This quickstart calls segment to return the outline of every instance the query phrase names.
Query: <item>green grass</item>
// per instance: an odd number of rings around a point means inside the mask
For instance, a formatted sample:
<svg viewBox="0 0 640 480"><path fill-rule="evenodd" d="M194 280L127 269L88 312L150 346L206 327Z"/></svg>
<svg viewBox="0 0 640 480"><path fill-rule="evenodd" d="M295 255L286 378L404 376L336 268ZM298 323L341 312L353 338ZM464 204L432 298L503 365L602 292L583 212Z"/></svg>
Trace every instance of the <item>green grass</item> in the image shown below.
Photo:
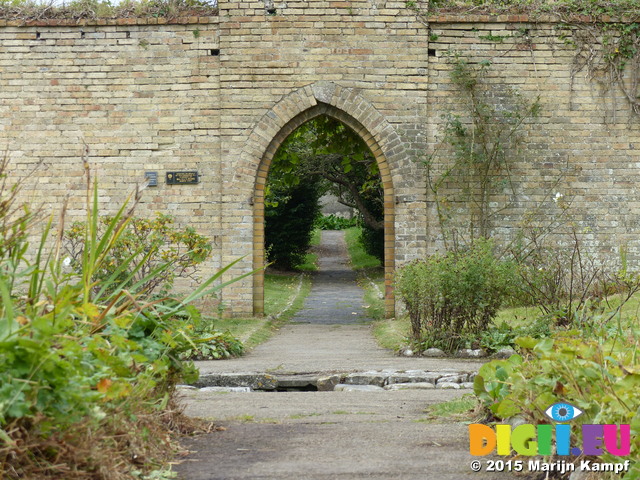
<svg viewBox="0 0 640 480"><path fill-rule="evenodd" d="M417 422L434 423L442 423L442 420L459 422L472 421L478 418L477 408L479 404L477 398L472 394L466 394L461 397L445 402L430 405L425 411L426 417L416 420Z"/></svg>
<svg viewBox="0 0 640 480"><path fill-rule="evenodd" d="M380 298L381 293L383 295L385 290L383 273L380 277L372 278L370 279L377 285L376 289L367 278L361 278L359 281L360 286L364 289L364 307L366 310L369 317L373 320L379 321L385 319L385 309L384 298Z"/></svg>
<svg viewBox="0 0 640 480"><path fill-rule="evenodd" d="M407 340L410 332L410 323L408 317L402 317L397 319L385 319L377 321L374 325L373 332L374 336L381 347L395 351L407 344Z"/></svg>
<svg viewBox="0 0 640 480"><path fill-rule="evenodd" d="M304 263L296 267L296 270L302 272L313 272L318 270L318 255L310 251L305 255L305 259ZM315 229L312 236L310 244L311 247L318 246L321 240L321 230Z"/></svg>
<svg viewBox="0 0 640 480"><path fill-rule="evenodd" d="M501 309L498 313L493 322L495 325L499 325L504 322L513 327L525 326L532 323L543 314L539 307L532 306L526 306L522 307L512 307Z"/></svg>
<svg viewBox="0 0 640 480"><path fill-rule="evenodd" d="M261 318L256 317L242 318L222 318L213 320L217 329L223 331L229 330L233 335L242 340L247 350L251 349L270 338L276 330L289 321L296 312L301 308L305 298L310 293L311 281L309 277L305 275L302 279L302 284L299 292L300 275L272 274L265 274L265 317Z"/></svg>
<svg viewBox="0 0 640 480"><path fill-rule="evenodd" d="M278 329L289 321L302 306L311 289L311 280L307 275L303 276L302 283L299 293L296 296L296 289L291 287L286 279L280 278L269 278L271 275L265 277L265 313L268 317L264 319L262 325L253 332L245 342L245 348L251 349L269 339ZM294 277L286 276L284 277L290 279L295 279L295 282L299 282L299 276ZM279 274L274 277L282 277ZM266 307L269 303L269 308Z"/></svg>
<svg viewBox="0 0 640 480"><path fill-rule="evenodd" d="M382 268L381 262L377 258L366 253L362 245L359 240L360 232L360 227L352 227L345 230L345 239L351 260L353 270L370 269Z"/></svg>
<svg viewBox="0 0 640 480"><path fill-rule="evenodd" d="M504 308L499 311L493 323L498 326L504 322L513 327L517 327L530 325L544 314L542 310L535 306L527 306L525 307L514 307ZM626 328L637 325L637 320L640 314L640 292L631 298L620 310L620 319L623 327ZM621 300L619 295L613 295L608 298L607 303L604 302L600 305L603 310L602 316L603 322L620 304ZM617 317L610 320L617 321Z"/></svg>
<svg viewBox="0 0 640 480"><path fill-rule="evenodd" d="M300 280L300 275L270 274L265 274L265 288L264 286L265 297L264 308L266 316L275 315L283 311L290 302L297 291Z"/></svg>
<svg viewBox="0 0 640 480"><path fill-rule="evenodd" d="M374 320L382 320L385 315L385 310L384 299L379 296L385 291L384 280L384 270L379 260L365 252L363 247L359 240L360 232L360 227L352 227L345 230L345 240L350 258L352 268L359 273L358 283L364 290L364 307L367 311L368 316ZM377 287L372 286L372 281Z"/></svg>

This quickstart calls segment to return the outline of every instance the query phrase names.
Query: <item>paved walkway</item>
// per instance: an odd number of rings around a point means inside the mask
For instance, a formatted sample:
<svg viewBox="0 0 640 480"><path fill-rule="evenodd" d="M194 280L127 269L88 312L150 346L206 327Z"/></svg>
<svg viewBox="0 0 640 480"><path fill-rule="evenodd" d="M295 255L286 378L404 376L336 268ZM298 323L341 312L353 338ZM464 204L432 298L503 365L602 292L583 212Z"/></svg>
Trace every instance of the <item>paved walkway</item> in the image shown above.
<svg viewBox="0 0 640 480"><path fill-rule="evenodd" d="M183 480L241 479L420 479L459 480L467 478L488 480L512 478L511 474L472 473L466 425L452 421L429 424L424 410L428 405L460 397L465 390L431 390L366 391L221 393L202 390L183 391L186 414L213 420L227 430L187 440L184 444L193 452L175 469ZM197 362L202 373L262 372L298 374L324 372L351 372L377 370L475 371L482 363L475 361L398 357L378 346L372 336L362 304L362 295L348 266L344 242L340 232L324 232L321 246L320 271L314 278L311 294L300 313L275 336L242 358L215 362Z"/></svg>
<svg viewBox="0 0 640 480"><path fill-rule="evenodd" d="M361 323L369 320L363 307L363 291L357 284L357 275L350 267L343 231L323 231L320 245L316 249L318 256L318 272L314 273L312 290L303 307L292 320L293 323L303 323L328 325Z"/></svg>
<svg viewBox="0 0 640 480"><path fill-rule="evenodd" d="M324 231L319 249L319 271L314 275L311 292L298 314L272 338L241 358L219 361L205 361L196 363L203 374L210 373L262 372L297 373L340 372L389 369L402 370L453 370L468 371L477 370L483 363L475 360L416 358L399 357L379 346L373 337L363 304L363 291L356 283L356 274L350 267L342 231Z"/></svg>

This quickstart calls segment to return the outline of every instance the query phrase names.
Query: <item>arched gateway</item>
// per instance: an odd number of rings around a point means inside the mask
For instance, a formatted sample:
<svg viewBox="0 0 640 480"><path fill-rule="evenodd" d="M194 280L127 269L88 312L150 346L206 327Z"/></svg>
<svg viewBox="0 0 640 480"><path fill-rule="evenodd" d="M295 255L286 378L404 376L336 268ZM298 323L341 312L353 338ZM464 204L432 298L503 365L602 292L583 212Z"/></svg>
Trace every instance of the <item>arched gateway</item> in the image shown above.
<svg viewBox="0 0 640 480"><path fill-rule="evenodd" d="M395 198L392 177L392 169L393 159L405 157L404 148L395 130L373 106L353 90L340 87L334 83L322 82L305 87L286 96L264 115L253 131L247 144L252 152L262 152L254 167L256 171L256 177L253 201L253 265L257 270L265 264L264 235L264 191L271 162L279 147L292 132L311 119L323 115L337 119L355 131L367 144L378 164L384 192L385 282L385 311L387 316L393 316L395 309L394 296L392 286L392 277L395 261ZM253 288L253 302L255 314L263 313L264 303L264 271L260 270L254 275ZM249 156L249 149L244 152Z"/></svg>
<svg viewBox="0 0 640 480"><path fill-rule="evenodd" d="M395 307L390 277L394 268L443 248L438 212L428 185L425 161L431 158L436 172L450 161L441 145L451 118L469 119L462 97L451 75L451 51L472 65L490 65L482 79L492 86L492 98L508 111L511 90L530 100L539 98L540 112L522 142L522 154L513 170L516 197L510 188L502 193L510 207L501 211L496 236L510 240L529 211L541 212L545 226L558 209L548 195L570 197L575 224L588 230L588 251L596 257L624 251L631 266L640 263L638 240L640 219L638 118L615 87L602 94L588 76L574 72L578 51L559 34L558 19L517 15L437 15L426 20L403 1L289 1L273 6L272 2L219 1L219 14L205 17L74 20L46 19L30 21L0 19L0 153L12 162L11 178L27 178L20 199L54 213L68 200L67 222L85 219L81 155L87 144L103 213L114 213L128 193L145 177L153 181L138 206L137 215L152 217L158 212L172 216L178 225L191 227L212 239L212 256L202 268L203 278L236 261L225 277L227 281L247 274L264 263L263 194L271 159L288 134L319 114L334 117L356 131L368 145L378 162L384 187L385 223L386 313L391 316ZM243 317L263 311L263 276L259 273L226 286L218 298L229 315ZM193 285L189 279L175 286L177 292L190 291ZM185 182L169 182L181 172Z"/></svg>

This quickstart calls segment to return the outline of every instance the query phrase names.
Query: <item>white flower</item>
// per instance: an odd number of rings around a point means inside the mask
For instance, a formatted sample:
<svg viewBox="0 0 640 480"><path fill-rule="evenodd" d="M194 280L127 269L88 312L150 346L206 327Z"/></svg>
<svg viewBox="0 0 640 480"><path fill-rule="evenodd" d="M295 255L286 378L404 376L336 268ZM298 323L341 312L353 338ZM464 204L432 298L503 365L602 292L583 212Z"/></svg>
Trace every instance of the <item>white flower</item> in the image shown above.
<svg viewBox="0 0 640 480"><path fill-rule="evenodd" d="M71 265L71 261L72 261L70 257L67 257L63 260L62 265L65 267L67 267Z"/></svg>
<svg viewBox="0 0 640 480"><path fill-rule="evenodd" d="M556 204L560 199L564 197L564 195L559 192L558 191L555 195L555 198L554 196L553 200Z"/></svg>

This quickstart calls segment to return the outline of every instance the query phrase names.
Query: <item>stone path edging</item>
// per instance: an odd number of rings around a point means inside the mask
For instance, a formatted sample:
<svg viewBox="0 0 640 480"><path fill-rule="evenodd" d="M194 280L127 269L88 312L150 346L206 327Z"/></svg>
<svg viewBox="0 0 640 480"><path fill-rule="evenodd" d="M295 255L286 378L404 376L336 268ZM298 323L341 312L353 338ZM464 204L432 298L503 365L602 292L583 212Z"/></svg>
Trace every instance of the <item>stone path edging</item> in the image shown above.
<svg viewBox="0 0 640 480"><path fill-rule="evenodd" d="M472 389L476 372L407 370L395 370L389 369L384 370L327 374L312 374L282 375L267 373L248 372L244 373L213 373L201 375L198 381L190 386L183 386L182 388L208 389L210 391L248 392L253 391L285 391L308 390L329 391L348 390L354 386L368 386L383 390L448 388L449 389Z"/></svg>

